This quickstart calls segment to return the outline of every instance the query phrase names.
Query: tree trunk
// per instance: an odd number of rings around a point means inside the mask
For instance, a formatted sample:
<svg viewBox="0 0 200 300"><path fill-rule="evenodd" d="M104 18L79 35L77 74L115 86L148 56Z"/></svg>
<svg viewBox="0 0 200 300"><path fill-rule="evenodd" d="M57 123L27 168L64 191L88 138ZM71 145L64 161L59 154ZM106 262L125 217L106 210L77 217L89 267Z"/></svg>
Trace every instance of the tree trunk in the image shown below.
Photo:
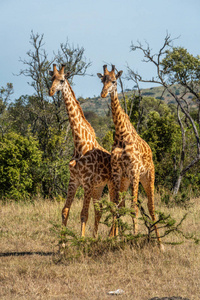
<svg viewBox="0 0 200 300"><path fill-rule="evenodd" d="M183 175L179 174L175 182L173 189L173 195L177 195L177 194L179 190L182 178L182 176Z"/></svg>

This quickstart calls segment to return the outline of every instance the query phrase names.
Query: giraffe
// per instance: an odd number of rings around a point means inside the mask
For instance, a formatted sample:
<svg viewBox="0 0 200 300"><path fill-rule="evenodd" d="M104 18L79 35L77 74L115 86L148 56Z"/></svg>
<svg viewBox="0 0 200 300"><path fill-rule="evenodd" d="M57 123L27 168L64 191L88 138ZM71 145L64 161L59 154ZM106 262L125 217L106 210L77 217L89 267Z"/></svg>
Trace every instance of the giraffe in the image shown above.
<svg viewBox="0 0 200 300"><path fill-rule="evenodd" d="M113 194L113 201L118 204L119 198L119 189L122 177L128 178L129 182L132 187L132 193L133 197L132 204L134 208L135 214L133 218L133 223L134 233L137 234L138 228L137 220L138 216L138 209L137 202L139 182L142 184L147 195L148 201L148 209L154 223L155 221L154 194L154 182L155 176L154 165L152 157L152 152L149 146L137 133L134 127L131 123L128 116L121 107L118 97L117 88L117 80L121 75L123 71L120 71L115 74L115 66L112 64L112 70L108 72L107 65L103 65L104 73L105 74L97 73L97 75L101 80L103 84L103 88L101 92L101 97L105 98L109 93L111 97L111 105L113 120L115 127L115 137L111 155L111 180L112 180L114 189ZM155 230L159 246L163 251L163 248L157 226L155 224Z"/></svg>
<svg viewBox="0 0 200 300"><path fill-rule="evenodd" d="M66 227L71 205L73 201L76 191L79 186L83 186L84 192L84 199L81 214L81 236L85 237L85 229L88 216L88 211L91 198L93 198L95 213L95 219L93 232L93 236L97 236L98 227L101 216L101 209L99 210L95 205L99 200L102 194L103 188L107 183L110 190L111 167L110 162L111 156L109 152L99 145L96 139L94 130L88 121L86 120L81 107L75 96L75 95L67 79L70 73L64 73L65 65L62 65L61 69L58 71L55 63L53 66L53 71L48 72L52 77L52 84L49 90L49 95L53 96L57 91L61 91L65 104L68 115L73 137L74 145L74 153L72 158L69 163L70 177L65 205L62 210L62 223Z"/></svg>

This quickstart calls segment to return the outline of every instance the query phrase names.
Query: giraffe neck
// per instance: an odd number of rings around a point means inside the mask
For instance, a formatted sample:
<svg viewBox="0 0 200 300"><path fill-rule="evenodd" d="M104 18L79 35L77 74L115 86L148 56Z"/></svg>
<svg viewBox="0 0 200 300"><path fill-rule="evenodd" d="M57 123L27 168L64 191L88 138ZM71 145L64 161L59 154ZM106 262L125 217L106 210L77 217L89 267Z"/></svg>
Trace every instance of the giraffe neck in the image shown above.
<svg viewBox="0 0 200 300"><path fill-rule="evenodd" d="M75 150L74 148L74 157L79 157L83 155L88 151L93 149L94 147L97 148L99 147L99 144L97 143L95 133L89 122L85 119L82 109L79 103L76 98L74 93L71 87L67 81L66 80L62 90L62 92L63 98L65 103L67 112L69 117L69 120L72 132Z"/></svg>
<svg viewBox="0 0 200 300"><path fill-rule="evenodd" d="M121 139L125 139L126 134L127 132L131 133L131 136L137 135L137 133L135 129L131 123L128 117L122 108L119 101L117 91L115 91L111 93L111 105L113 120L115 127L115 140Z"/></svg>

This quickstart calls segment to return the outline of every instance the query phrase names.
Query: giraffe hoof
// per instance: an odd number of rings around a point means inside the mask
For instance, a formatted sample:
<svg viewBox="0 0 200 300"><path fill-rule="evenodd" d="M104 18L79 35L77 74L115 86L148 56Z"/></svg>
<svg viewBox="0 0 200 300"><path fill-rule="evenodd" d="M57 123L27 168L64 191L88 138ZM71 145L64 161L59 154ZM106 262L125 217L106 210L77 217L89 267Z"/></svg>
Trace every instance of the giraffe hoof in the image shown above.
<svg viewBox="0 0 200 300"><path fill-rule="evenodd" d="M62 224L66 227L67 226L68 214L67 216L64 212L62 215Z"/></svg>
<svg viewBox="0 0 200 300"><path fill-rule="evenodd" d="M160 244L159 247L161 252L165 252L165 248L163 244Z"/></svg>
<svg viewBox="0 0 200 300"><path fill-rule="evenodd" d="M65 217L63 215L62 218L62 223L66 228L67 222L67 221Z"/></svg>
<svg viewBox="0 0 200 300"><path fill-rule="evenodd" d="M64 208L62 212L62 223L65 227L67 225L67 221L69 213L69 209L68 208Z"/></svg>

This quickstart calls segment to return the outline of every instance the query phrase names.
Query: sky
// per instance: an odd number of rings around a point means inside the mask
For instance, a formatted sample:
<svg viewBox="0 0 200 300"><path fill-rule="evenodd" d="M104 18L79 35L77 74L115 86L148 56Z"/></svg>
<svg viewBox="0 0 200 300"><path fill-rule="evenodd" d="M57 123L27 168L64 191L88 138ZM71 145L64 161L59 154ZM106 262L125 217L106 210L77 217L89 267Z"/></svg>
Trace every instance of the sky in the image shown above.
<svg viewBox="0 0 200 300"><path fill-rule="evenodd" d="M61 43L68 41L70 45L84 47L86 60L93 65L88 69L88 73L96 76L76 76L73 87L76 97L91 97L100 95L102 85L96 73L103 72L102 66L106 63L115 65L118 70L123 70L124 79L127 73L127 65L146 78L151 78L154 74L153 66L143 62L141 52L130 51L131 43L136 44L139 40L144 46L146 41L155 53L162 47L166 33L170 34L172 38L180 37L174 41L174 46L180 46L185 48L196 57L200 52L200 0L104 0L98 1L89 0L0 0L0 87L5 87L8 82L13 83L14 89L13 100L18 98L22 95L33 95L34 89L27 84L30 79L22 75L16 76L24 66L19 59L28 60L27 52L31 49L30 38L31 32L40 34L44 34L44 47L50 60L53 56L53 52L57 52ZM134 82L124 80L124 88L133 88Z"/></svg>

